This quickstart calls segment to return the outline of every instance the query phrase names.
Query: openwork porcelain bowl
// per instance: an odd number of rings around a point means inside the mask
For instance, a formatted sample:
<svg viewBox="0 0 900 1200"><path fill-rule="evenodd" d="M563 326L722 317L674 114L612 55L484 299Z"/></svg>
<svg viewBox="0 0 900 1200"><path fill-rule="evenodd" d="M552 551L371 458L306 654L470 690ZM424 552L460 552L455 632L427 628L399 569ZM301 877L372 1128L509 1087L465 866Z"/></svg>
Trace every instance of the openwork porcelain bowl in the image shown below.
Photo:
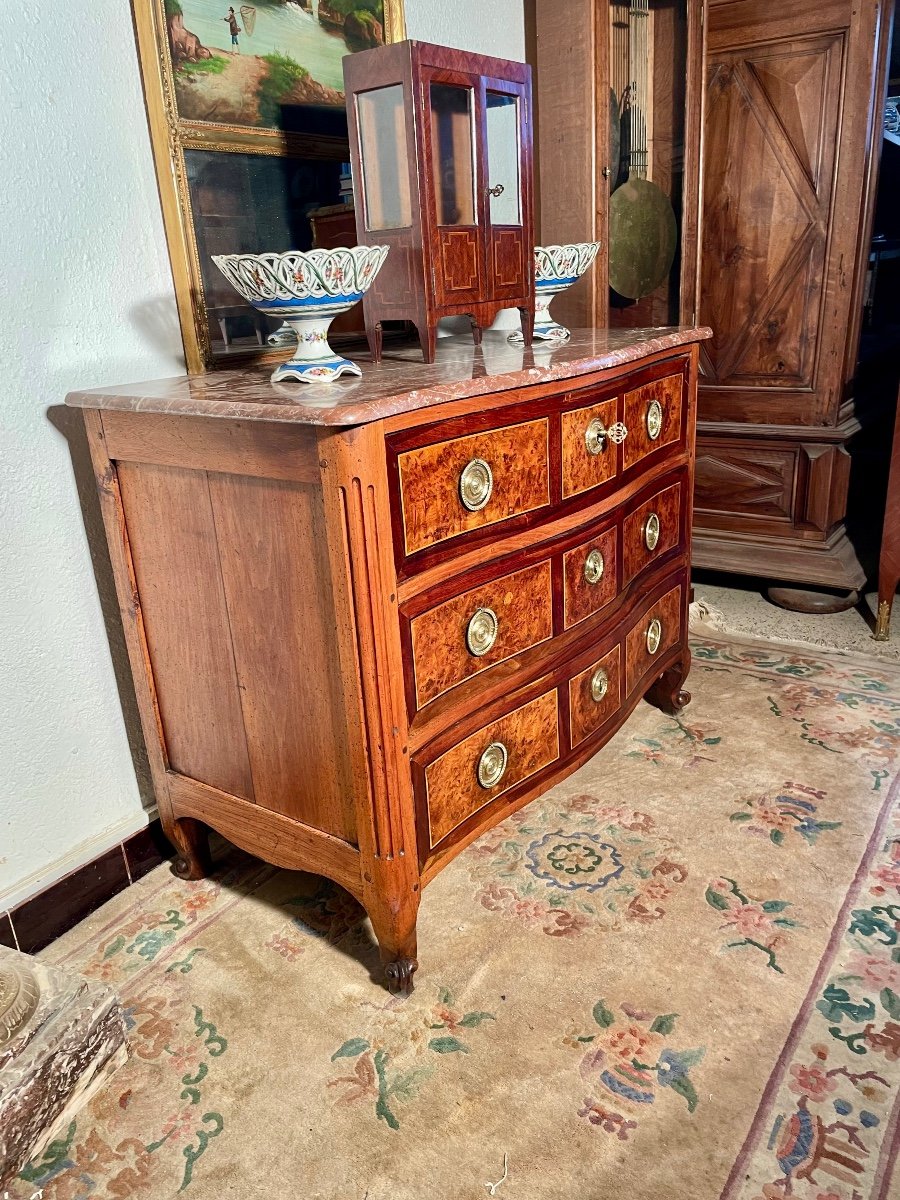
<svg viewBox="0 0 900 1200"><path fill-rule="evenodd" d="M601 246L600 241L562 245L539 246L534 248L535 266L535 313L534 338L552 342L566 342L570 336L570 331L550 317L549 306L555 295L574 284L592 265ZM508 340L515 345L524 345L521 331L510 335Z"/></svg>
<svg viewBox="0 0 900 1200"><path fill-rule="evenodd" d="M331 321L362 298L384 263L389 246L358 246L352 248L316 249L305 252L295 252L212 256L217 266L243 298L264 314L283 319L293 330L298 343L293 356L274 370L272 380L296 379L306 382L331 382L343 374L362 375L359 366L334 352L328 342L327 334Z"/></svg>

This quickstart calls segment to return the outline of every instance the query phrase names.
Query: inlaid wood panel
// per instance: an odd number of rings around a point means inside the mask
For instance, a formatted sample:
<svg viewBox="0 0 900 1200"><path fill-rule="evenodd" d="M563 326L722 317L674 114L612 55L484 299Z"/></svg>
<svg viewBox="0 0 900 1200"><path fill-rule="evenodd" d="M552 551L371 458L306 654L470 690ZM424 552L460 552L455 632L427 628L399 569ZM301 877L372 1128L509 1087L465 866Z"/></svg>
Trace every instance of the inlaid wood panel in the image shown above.
<svg viewBox="0 0 900 1200"><path fill-rule="evenodd" d="M666 593L636 622L626 635L625 645L626 691L630 692L655 662L661 660L666 651L682 637L683 610L682 591L680 586ZM661 627L661 638L656 653L651 653L647 644L647 633L653 619L659 619Z"/></svg>
<svg viewBox="0 0 900 1200"><path fill-rule="evenodd" d="M460 742L425 768L430 847L433 847L471 815L502 794L559 758L557 692L553 690L524 705ZM492 788L484 788L479 784L477 770L481 754L494 742L503 743L508 753L507 768L501 780Z"/></svg>
<svg viewBox="0 0 900 1200"><path fill-rule="evenodd" d="M612 526L593 535L590 539L566 552L563 557L564 624L567 629L597 612L617 595L618 585L617 528ZM590 582L585 570L587 559L596 550L603 556L603 574L597 582Z"/></svg>
<svg viewBox="0 0 900 1200"><path fill-rule="evenodd" d="M407 451L399 455L400 492L405 551L410 554L463 533L549 504L548 427L546 418L509 427L491 430ZM463 506L459 490L461 472L473 458L488 462L493 476L493 486L490 498L482 510L470 511Z"/></svg>
<svg viewBox="0 0 900 1200"><path fill-rule="evenodd" d="M589 453L586 442L586 431L593 421L601 421L606 429L616 422L618 400L613 398L601 403L569 411L562 414L562 493L564 497L576 495L609 480L616 474L618 447L607 438L602 449L597 455Z"/></svg>
<svg viewBox="0 0 900 1200"><path fill-rule="evenodd" d="M678 483L663 489L626 516L623 523L623 586L634 577L646 566L680 543L682 530L682 485ZM653 514L657 516L659 533L654 549L649 549L647 542L648 522Z"/></svg>
<svg viewBox="0 0 900 1200"><path fill-rule="evenodd" d="M494 295L499 298L506 295L519 296L524 292L526 270L525 255L526 249L522 227L506 228L494 226L492 233L492 252Z"/></svg>
<svg viewBox="0 0 900 1200"><path fill-rule="evenodd" d="M545 561L472 589L425 612L411 621L411 637L417 704L421 707L458 683L527 648L541 643L552 636L552 599L550 562ZM481 608L491 609L497 619L497 635L493 647L485 654L476 657L467 646L467 630L471 617Z"/></svg>
<svg viewBox="0 0 900 1200"><path fill-rule="evenodd" d="M794 448L781 449L742 443L734 444L701 437L698 441L694 497L695 511L744 514L755 517L791 519L797 452Z"/></svg>
<svg viewBox="0 0 900 1200"><path fill-rule="evenodd" d="M569 681L569 704L570 746L576 746L597 729L616 712L621 703L621 647L617 644L611 651ZM607 677L606 692L600 700L595 700L592 691L592 683L598 671L603 671Z"/></svg>
<svg viewBox="0 0 900 1200"><path fill-rule="evenodd" d="M468 299L480 299L480 287L479 250L477 230L462 228L441 228L438 232L442 273L436 284L437 292L442 301L449 304L461 303Z"/></svg>
<svg viewBox="0 0 900 1200"><path fill-rule="evenodd" d="M677 374L655 380L625 394L623 419L628 431L622 446L623 454L623 469L629 469L649 454L680 440L682 435L684 392L682 374ZM654 440L650 437L647 420L649 411L655 400L662 410L662 423L659 435Z"/></svg>
<svg viewBox="0 0 900 1200"><path fill-rule="evenodd" d="M206 472L173 467L123 462L118 465L119 482L162 724L169 766L184 775L248 800L255 798L230 636L229 620L219 565L219 552Z"/></svg>

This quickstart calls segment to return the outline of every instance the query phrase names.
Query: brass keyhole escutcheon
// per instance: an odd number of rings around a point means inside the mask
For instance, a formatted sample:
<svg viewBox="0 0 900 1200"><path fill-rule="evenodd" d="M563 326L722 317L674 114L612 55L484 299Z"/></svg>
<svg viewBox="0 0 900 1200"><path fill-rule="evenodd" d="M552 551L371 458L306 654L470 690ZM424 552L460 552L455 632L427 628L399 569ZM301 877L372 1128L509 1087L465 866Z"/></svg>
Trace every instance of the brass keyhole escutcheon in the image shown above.
<svg viewBox="0 0 900 1200"><path fill-rule="evenodd" d="M499 184L492 187L487 187L488 194L495 197L499 197L503 193L505 189L503 184Z"/></svg>
<svg viewBox="0 0 900 1200"><path fill-rule="evenodd" d="M661 530L660 520L657 512L651 512L648 516L645 522L643 532L645 545L648 551L654 551L658 544Z"/></svg>
<svg viewBox="0 0 900 1200"><path fill-rule="evenodd" d="M649 654L654 655L658 650L660 646L662 638L662 626L661 621L657 618L653 618L648 626L646 634L646 646Z"/></svg>
<svg viewBox="0 0 900 1200"><path fill-rule="evenodd" d="M589 585L595 585L602 579L605 568L604 556L600 550L595 548L589 552L585 559L584 568L584 578Z"/></svg>
<svg viewBox="0 0 900 1200"><path fill-rule="evenodd" d="M509 757L507 747L500 741L491 743L482 753L477 764L477 777L479 785L485 789L490 789L496 786L502 779L506 771Z"/></svg>
<svg viewBox="0 0 900 1200"><path fill-rule="evenodd" d="M485 460L475 458L466 465L461 473L459 481L459 493L462 504L469 511L478 511L484 508L490 500L493 489L493 474L490 466Z"/></svg>
<svg viewBox="0 0 900 1200"><path fill-rule="evenodd" d="M658 400L654 399L649 403L646 414L646 427L648 436L651 441L657 440L661 434L663 423L663 411L662 406Z"/></svg>
<svg viewBox="0 0 900 1200"><path fill-rule="evenodd" d="M592 675L590 683L590 688L592 700L597 703L603 700L608 691L609 681L607 673L602 667L598 667Z"/></svg>
<svg viewBox="0 0 900 1200"><path fill-rule="evenodd" d="M600 454L605 448L607 439L615 444L621 444L627 436L627 427L621 422L615 422L607 428L600 418L593 418L585 429L585 444L588 453L593 456Z"/></svg>
<svg viewBox="0 0 900 1200"><path fill-rule="evenodd" d="M466 630L466 644L470 654L476 657L480 657L488 653L493 647L497 639L499 628L499 621L494 611L486 606L476 610L469 619Z"/></svg>

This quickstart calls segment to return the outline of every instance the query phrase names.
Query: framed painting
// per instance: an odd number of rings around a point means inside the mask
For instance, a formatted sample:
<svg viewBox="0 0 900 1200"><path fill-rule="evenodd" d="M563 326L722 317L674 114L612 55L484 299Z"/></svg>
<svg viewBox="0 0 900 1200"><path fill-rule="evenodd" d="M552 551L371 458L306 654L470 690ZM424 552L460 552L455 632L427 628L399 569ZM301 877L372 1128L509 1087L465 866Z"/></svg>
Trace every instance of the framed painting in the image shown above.
<svg viewBox="0 0 900 1200"><path fill-rule="evenodd" d="M133 0L135 26L154 155L188 373L271 354L275 324L253 312L217 273L211 254L309 248L314 245L351 244L355 241L342 65L344 55L406 37L402 0L259 0L254 4L223 4L216 0ZM348 334L362 322L351 313L343 321Z"/></svg>

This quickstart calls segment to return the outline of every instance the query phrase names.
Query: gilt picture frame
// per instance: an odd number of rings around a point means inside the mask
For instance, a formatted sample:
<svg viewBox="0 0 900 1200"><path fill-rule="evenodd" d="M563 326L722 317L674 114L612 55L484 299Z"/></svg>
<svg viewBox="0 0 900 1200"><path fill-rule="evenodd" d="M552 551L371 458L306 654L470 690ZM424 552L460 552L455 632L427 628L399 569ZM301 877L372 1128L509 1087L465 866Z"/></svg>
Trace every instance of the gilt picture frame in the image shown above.
<svg viewBox="0 0 900 1200"><path fill-rule="evenodd" d="M337 201L340 167L349 161L341 67L344 54L405 38L403 0L258 0L255 5L223 4L210 0L133 0L133 15L151 139L188 373L271 356L266 334L237 295L229 296L210 261L211 252L305 248L297 231L298 222L308 229L307 211ZM258 217L258 239L279 244L254 244L253 220ZM227 325L235 326L242 336L229 336Z"/></svg>

